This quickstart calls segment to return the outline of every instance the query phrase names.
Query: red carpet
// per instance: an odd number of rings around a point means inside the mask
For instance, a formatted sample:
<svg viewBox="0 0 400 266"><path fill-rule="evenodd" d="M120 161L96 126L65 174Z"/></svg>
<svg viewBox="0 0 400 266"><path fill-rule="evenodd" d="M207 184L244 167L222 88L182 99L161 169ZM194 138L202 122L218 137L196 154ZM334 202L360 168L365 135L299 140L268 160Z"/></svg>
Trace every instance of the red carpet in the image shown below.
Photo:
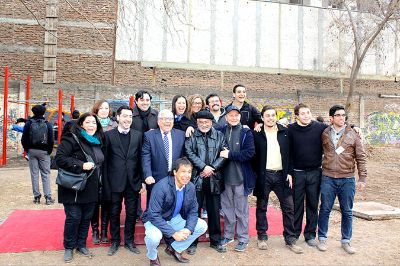
<svg viewBox="0 0 400 266"><path fill-rule="evenodd" d="M65 212L61 209L53 209L51 210L17 210L12 213L0 227L0 253L5 252L24 252L42 250L63 250L63 229L65 217ZM269 229L267 234L271 235L281 235L283 231L281 212L271 207L268 210ZM140 221L136 226L135 239L135 244L144 244L144 229L143 225ZM255 223L255 208L250 208L250 236L256 236ZM91 231L89 231L88 242L88 247L94 247L91 243ZM124 212L121 219L121 225L124 225ZM207 241L204 234L200 240ZM121 234L123 234L123 230L121 227Z"/></svg>

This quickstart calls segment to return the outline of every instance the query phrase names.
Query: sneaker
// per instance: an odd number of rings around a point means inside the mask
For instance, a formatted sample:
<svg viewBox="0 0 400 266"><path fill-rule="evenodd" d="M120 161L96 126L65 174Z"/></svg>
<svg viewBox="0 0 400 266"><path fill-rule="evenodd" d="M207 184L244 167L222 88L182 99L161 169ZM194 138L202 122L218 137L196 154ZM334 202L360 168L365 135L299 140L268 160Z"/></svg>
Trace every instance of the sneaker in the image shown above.
<svg viewBox="0 0 400 266"><path fill-rule="evenodd" d="M35 204L40 204L40 201L41 195L37 196L35 196L33 202Z"/></svg>
<svg viewBox="0 0 400 266"><path fill-rule="evenodd" d="M70 263L73 259L73 249L65 249L64 256L64 262L66 263Z"/></svg>
<svg viewBox="0 0 400 266"><path fill-rule="evenodd" d="M318 245L317 241L313 238L314 239L310 239L306 240L306 242L308 245L308 246L312 247L316 247Z"/></svg>
<svg viewBox="0 0 400 266"><path fill-rule="evenodd" d="M54 204L55 201L53 200L51 196L45 196L46 202L45 204L47 205L51 205Z"/></svg>
<svg viewBox="0 0 400 266"><path fill-rule="evenodd" d="M247 246L248 246L248 243L240 242L235 246L235 251L241 252L245 251Z"/></svg>
<svg viewBox="0 0 400 266"><path fill-rule="evenodd" d="M293 244L288 244L286 245L290 250L296 254L302 254L303 252L303 248L300 248L302 247L295 245L297 244L291 243Z"/></svg>
<svg viewBox="0 0 400 266"><path fill-rule="evenodd" d="M257 245L260 250L267 250L268 248L267 240L258 240Z"/></svg>
<svg viewBox="0 0 400 266"><path fill-rule="evenodd" d="M223 238L221 242L221 245L224 246L225 246L235 241L234 240L234 239L227 238Z"/></svg>
<svg viewBox="0 0 400 266"><path fill-rule="evenodd" d="M93 257L93 253L85 247L81 247L83 248L78 248L76 249L77 253L78 253L86 257L91 258Z"/></svg>
<svg viewBox="0 0 400 266"><path fill-rule="evenodd" d="M319 240L319 243L317 245L318 250L323 251L323 252L327 250L327 241L325 240Z"/></svg>
<svg viewBox="0 0 400 266"><path fill-rule="evenodd" d="M227 248L225 247L220 244L214 245L215 244L210 244L210 247L214 249L218 252L220 253L224 253L228 250L225 249Z"/></svg>
<svg viewBox="0 0 400 266"><path fill-rule="evenodd" d="M342 247L348 254L352 254L356 253L355 249L352 247L351 247L350 243L346 242L348 243L342 243Z"/></svg>

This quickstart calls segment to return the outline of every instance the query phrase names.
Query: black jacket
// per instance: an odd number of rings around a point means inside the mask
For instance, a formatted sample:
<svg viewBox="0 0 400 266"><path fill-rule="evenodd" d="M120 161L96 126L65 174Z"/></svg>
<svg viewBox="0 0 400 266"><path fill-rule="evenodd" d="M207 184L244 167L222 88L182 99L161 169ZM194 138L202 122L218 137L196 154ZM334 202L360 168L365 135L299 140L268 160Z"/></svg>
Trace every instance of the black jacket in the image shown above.
<svg viewBox="0 0 400 266"><path fill-rule="evenodd" d="M144 182L141 172L141 160L142 138L142 133L136 130L130 129L130 143L128 148L128 152L126 155L122 145L119 134L118 129L116 128L105 132L106 154L106 158L103 182L103 200L111 200L111 192L123 192L128 184L133 190L138 191L141 189L142 182Z"/></svg>
<svg viewBox="0 0 400 266"><path fill-rule="evenodd" d="M185 146L186 155L193 165L192 177L192 181L195 185L197 191L202 191L202 186L203 178L199 176L200 172L206 167L206 156L208 156L209 165L215 169L215 175L210 177L211 194L220 194L223 190L223 176L221 172L223 166L226 159L221 157L219 152L228 147L223 133L211 128L207 134L208 142L208 152L207 154L203 135L199 129L195 130L191 137L186 139Z"/></svg>
<svg viewBox="0 0 400 266"><path fill-rule="evenodd" d="M144 130L143 125L143 121L139 113L138 107L135 105L133 109L133 114L131 128L141 132L143 133L147 130ZM149 129L154 129L158 128L158 122L157 124L158 116L158 111L150 107L150 111L148 115L148 123Z"/></svg>
<svg viewBox="0 0 400 266"><path fill-rule="evenodd" d="M267 140L265 132L263 127L260 132L254 132L255 155L253 161L253 167L257 176L255 189L253 194L258 197L265 197L265 175L267 156ZM282 177L286 183L286 178L290 168L289 151L289 139L287 129L283 125L277 124L278 128L277 137L280 148L281 155L282 161Z"/></svg>
<svg viewBox="0 0 400 266"><path fill-rule="evenodd" d="M242 125L246 125L251 129L253 130L254 128L255 122L259 123L263 123L263 122L261 118L261 113L253 106L245 101L241 109L240 108L241 118L241 123ZM229 108L227 107L233 104L232 103L225 107L225 109Z"/></svg>
<svg viewBox="0 0 400 266"><path fill-rule="evenodd" d="M34 146L31 144L30 137L30 128L32 123L31 119L39 119L44 120L46 119L42 116L33 116L32 118L27 121L24 127L22 136L21 141L23 147L25 151L29 152L29 149L37 149L46 151L50 155L52 152L54 144L54 136L52 124L47 122L48 134L48 142L46 145L38 146Z"/></svg>
<svg viewBox="0 0 400 266"><path fill-rule="evenodd" d="M74 190L65 188L61 186L58 186L58 199L59 203L89 203L98 201L98 194L101 175L102 164L104 160L103 150L100 145L91 145L77 130L73 132L78 138L83 148L87 154L89 154L96 163L96 168L92 175L88 178L85 189L77 192ZM73 137L71 132L66 132L62 137L61 141L56 153L55 160L58 167L77 174L83 172L83 165L87 160L79 145ZM85 172L89 173L92 171L87 171Z"/></svg>

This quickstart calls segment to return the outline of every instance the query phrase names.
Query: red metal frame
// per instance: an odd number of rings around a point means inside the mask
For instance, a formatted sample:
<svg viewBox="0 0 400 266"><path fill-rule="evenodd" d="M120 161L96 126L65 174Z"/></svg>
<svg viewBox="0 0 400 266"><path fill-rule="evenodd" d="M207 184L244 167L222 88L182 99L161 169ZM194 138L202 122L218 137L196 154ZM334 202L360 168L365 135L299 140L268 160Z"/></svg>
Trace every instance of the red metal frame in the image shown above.
<svg viewBox="0 0 400 266"><path fill-rule="evenodd" d="M134 106L134 96L130 96L129 103L129 105L132 109Z"/></svg>

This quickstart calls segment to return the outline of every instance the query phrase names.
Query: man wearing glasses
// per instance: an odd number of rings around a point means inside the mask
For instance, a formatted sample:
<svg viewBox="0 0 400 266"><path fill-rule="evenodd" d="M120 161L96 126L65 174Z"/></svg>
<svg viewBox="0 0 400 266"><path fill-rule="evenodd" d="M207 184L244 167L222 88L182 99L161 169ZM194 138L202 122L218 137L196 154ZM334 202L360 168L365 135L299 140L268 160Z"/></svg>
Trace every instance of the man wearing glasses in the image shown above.
<svg viewBox="0 0 400 266"><path fill-rule="evenodd" d="M180 130L173 129L174 119L174 115L170 110L164 109L159 112L157 121L159 129L147 131L144 135L144 140L141 155L143 176L145 179L147 190L147 206L149 206L149 202L152 189L155 183L168 175L172 168L173 163L179 158L182 157L183 153L185 138L185 133Z"/></svg>
<svg viewBox="0 0 400 266"><path fill-rule="evenodd" d="M318 235L319 243L317 247L320 251L327 251L327 236L329 220L329 216L336 197L337 196L339 201L342 217L341 221L342 247L348 254L354 254L355 250L350 244L352 233L352 210L356 187L360 192L365 188L367 175L366 164L366 155L360 137L355 130L346 124L346 116L344 107L339 105L334 105L329 111L331 126L324 130L322 135L323 151L324 156L322 166L323 170L321 184L321 202L318 223ZM355 175L355 166L357 165L359 179L356 186Z"/></svg>

